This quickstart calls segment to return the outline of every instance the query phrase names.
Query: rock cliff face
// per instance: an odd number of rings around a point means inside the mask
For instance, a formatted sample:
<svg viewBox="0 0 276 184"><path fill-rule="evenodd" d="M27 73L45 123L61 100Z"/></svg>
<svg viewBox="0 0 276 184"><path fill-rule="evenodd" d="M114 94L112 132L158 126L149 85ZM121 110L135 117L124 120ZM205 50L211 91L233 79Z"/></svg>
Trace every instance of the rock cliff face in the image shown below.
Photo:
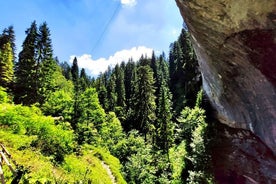
<svg viewBox="0 0 276 184"><path fill-rule="evenodd" d="M192 38L194 47L199 60L203 79L204 89L216 110L219 121L234 128L240 128L249 130L259 137L276 154L276 47L276 0L176 0L178 6L188 28Z"/></svg>
<svg viewBox="0 0 276 184"><path fill-rule="evenodd" d="M235 136L231 140L238 145L240 152L233 150L228 152L224 160L230 162L220 167L231 169L236 172L237 176L235 181L239 183L239 179L243 178L245 183L262 183L265 181L276 182L276 173L275 166L271 170L271 165L275 164L276 146L276 0L176 0L178 6L184 20L188 27L199 62L203 78L203 83L204 89L216 111L216 119L225 124L237 130L244 130L250 132L251 138L246 138L242 132L237 133L241 137ZM248 165L251 169L246 169L246 166L240 166L246 162L254 165L254 161L258 160L259 165L263 164L263 178L254 177L254 173L252 168L257 169L259 168ZM271 154L267 160L264 155L256 153L256 149L260 153L264 149ZM255 155L243 152L250 149ZM236 166L232 162L236 161L241 164ZM266 175L265 170L272 172ZM250 177L243 173L251 173ZM235 167L241 171L239 172L235 171ZM221 179L226 176L220 176Z"/></svg>

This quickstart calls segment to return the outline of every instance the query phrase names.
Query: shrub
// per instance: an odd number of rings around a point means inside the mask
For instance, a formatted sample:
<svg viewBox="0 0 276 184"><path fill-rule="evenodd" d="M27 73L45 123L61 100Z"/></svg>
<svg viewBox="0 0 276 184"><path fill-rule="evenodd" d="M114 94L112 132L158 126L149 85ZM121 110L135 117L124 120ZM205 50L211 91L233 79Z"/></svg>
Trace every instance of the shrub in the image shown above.
<svg viewBox="0 0 276 184"><path fill-rule="evenodd" d="M6 92L4 88L0 86L0 103L5 103L9 102L8 94Z"/></svg>
<svg viewBox="0 0 276 184"><path fill-rule="evenodd" d="M68 128L61 125L55 125L54 118L50 117L43 116L40 110L36 107L26 107L19 105L4 104L0 104L0 125L8 126L6 128L10 129L17 134L36 135L37 139L33 141L32 145L38 147L46 155L54 157L55 161L63 161L64 154L71 152L74 146L74 136L73 131L69 130L65 130Z"/></svg>

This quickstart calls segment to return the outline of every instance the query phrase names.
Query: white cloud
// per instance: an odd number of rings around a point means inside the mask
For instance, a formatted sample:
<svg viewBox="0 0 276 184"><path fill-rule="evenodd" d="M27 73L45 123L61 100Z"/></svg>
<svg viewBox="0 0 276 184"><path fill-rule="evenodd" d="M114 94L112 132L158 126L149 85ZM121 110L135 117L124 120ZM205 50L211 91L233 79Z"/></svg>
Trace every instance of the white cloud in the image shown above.
<svg viewBox="0 0 276 184"><path fill-rule="evenodd" d="M137 2L136 0L121 0L121 4L125 5L126 6L134 6L138 3Z"/></svg>
<svg viewBox="0 0 276 184"><path fill-rule="evenodd" d="M79 68L84 68L89 72L88 74L92 76L97 76L102 72L106 71L108 67L109 66L114 67L115 65L120 63L124 61L127 62L131 57L134 61L138 61L142 55L149 57L147 58L151 57L153 49L145 47L146 46L140 46L138 47L134 47L128 50L123 50L116 52L112 57L111 55L108 59L106 58L101 58L94 60L91 55L87 54L84 54L80 56L76 56L74 55L70 56L70 63L74 63L73 62L74 57L77 57L78 63Z"/></svg>

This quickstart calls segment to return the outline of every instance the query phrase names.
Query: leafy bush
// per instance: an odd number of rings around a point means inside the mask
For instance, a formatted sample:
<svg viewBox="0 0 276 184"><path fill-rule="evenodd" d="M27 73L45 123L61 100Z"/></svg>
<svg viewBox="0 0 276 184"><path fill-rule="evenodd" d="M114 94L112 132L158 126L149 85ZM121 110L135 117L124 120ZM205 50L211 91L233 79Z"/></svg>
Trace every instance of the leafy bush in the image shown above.
<svg viewBox="0 0 276 184"><path fill-rule="evenodd" d="M181 114L179 118L177 119L179 123L180 130L179 130L177 139L180 140L181 140L185 139L188 146L191 142L191 137L192 133L196 128L197 126L201 124L205 124L205 111L202 109L198 107L193 108L185 107L181 112Z"/></svg>
<svg viewBox="0 0 276 184"><path fill-rule="evenodd" d="M172 147L169 151L170 164L171 162L172 164L172 173L173 183L175 184L182 183L181 179L181 175L183 170L185 167L185 158L187 154L185 148L185 141L182 141L178 146Z"/></svg>
<svg viewBox="0 0 276 184"><path fill-rule="evenodd" d="M33 146L40 148L43 153L49 156L53 156L56 161L63 161L63 155L73 150L74 144L74 138L73 131L68 130L62 125L55 125L53 117L47 117L42 115L41 111L36 107L26 107L19 105L4 104L0 104L0 126L6 126L6 128L11 129L14 133L21 134L32 135L36 135L37 139L33 141Z"/></svg>
<svg viewBox="0 0 276 184"><path fill-rule="evenodd" d="M94 156L93 154L86 153L81 156L78 157L72 154L73 155L68 155L66 156L63 164L62 163L62 168L66 171L66 175L64 176L63 181L62 183L66 181L69 183L101 183L112 184L112 183L105 169L102 167L101 160Z"/></svg>
<svg viewBox="0 0 276 184"><path fill-rule="evenodd" d="M72 115L73 109L73 99L71 93L69 93L63 90L59 90L61 91L57 91L53 92L42 106L42 108L43 112L47 115L52 115L50 116L58 117L62 116L65 120L70 120Z"/></svg>
<svg viewBox="0 0 276 184"><path fill-rule="evenodd" d="M206 140L207 142L206 133L207 124L205 121L205 111L198 107L192 109L187 107L181 112L181 116L177 119L181 124L182 130L179 136L184 138L186 142L185 150L187 151L185 159L186 165L184 169L184 180L186 179L188 183L194 184L199 183L210 183L213 181L211 176L208 170L210 163L210 155L208 155L206 148Z"/></svg>
<svg viewBox="0 0 276 184"><path fill-rule="evenodd" d="M123 139L124 135L123 130L121 124L119 120L114 112L110 112L110 113L106 115L106 121L102 124L99 134L100 132L101 140L101 146L108 148L111 152L111 153L115 153L115 146Z"/></svg>
<svg viewBox="0 0 276 184"><path fill-rule="evenodd" d="M77 124L78 142L81 144L85 143L94 144L98 138L98 133L100 130L102 125L105 121L106 115L104 110L101 106L98 99L98 95L95 89L93 88L88 88L81 94L79 99L78 102L78 110L80 115L77 120L76 122Z"/></svg>
<svg viewBox="0 0 276 184"><path fill-rule="evenodd" d="M8 94L6 92L4 88L0 86L0 103L5 103L9 102Z"/></svg>

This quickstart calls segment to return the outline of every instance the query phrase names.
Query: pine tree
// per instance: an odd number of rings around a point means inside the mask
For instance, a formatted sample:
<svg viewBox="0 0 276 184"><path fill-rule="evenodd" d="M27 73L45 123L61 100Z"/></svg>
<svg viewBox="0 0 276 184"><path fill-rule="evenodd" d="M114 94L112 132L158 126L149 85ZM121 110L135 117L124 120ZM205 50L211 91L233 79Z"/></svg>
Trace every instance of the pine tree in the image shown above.
<svg viewBox="0 0 276 184"><path fill-rule="evenodd" d="M115 91L117 95L117 106L124 108L125 108L125 90L124 77L124 73L120 66L117 64L114 69L114 73L116 78L115 82L116 88L115 86Z"/></svg>
<svg viewBox="0 0 276 184"><path fill-rule="evenodd" d="M78 120L81 115L80 108L80 100L79 98L81 94L79 83L79 70L77 58L75 57L73 61L73 63L71 69L72 79L74 86L74 104L72 120L71 124L73 129L76 130L77 128Z"/></svg>
<svg viewBox="0 0 276 184"><path fill-rule="evenodd" d="M15 34L13 26L9 26L9 27L4 29L3 32L2 36L5 37L5 42L9 42L12 49L13 57L13 63L15 63L16 57L16 51L15 38Z"/></svg>
<svg viewBox="0 0 276 184"><path fill-rule="evenodd" d="M158 94L157 111L157 126L156 124L157 131L156 144L158 148L162 150L166 153L168 153L170 147L172 146L174 134L174 125L172 121L171 102L171 94L167 85L168 84L163 83L161 86L159 96Z"/></svg>
<svg viewBox="0 0 276 184"><path fill-rule="evenodd" d="M183 29L182 32L177 41L172 44L170 50L169 62L170 66L170 88L173 95L173 108L177 116L179 115L184 106L188 106L193 107L195 103L196 99L196 93L200 90L201 84L201 80L200 73L198 67L198 63L189 38L188 32Z"/></svg>
<svg viewBox="0 0 276 184"><path fill-rule="evenodd" d="M99 101L102 106L106 111L108 107L107 96L107 87L106 76L105 72L104 74L101 73L95 82L95 84L94 84L96 89L97 89Z"/></svg>
<svg viewBox="0 0 276 184"><path fill-rule="evenodd" d="M57 63L54 59L53 56L53 52L50 35L50 31L48 27L46 22L45 22L39 27L38 42L38 47L37 45L38 55L37 61L39 68L39 88L38 90L39 96L38 103L43 104L45 100L51 93L55 91L56 85L53 77L55 72L56 72L58 67Z"/></svg>
<svg viewBox="0 0 276 184"><path fill-rule="evenodd" d="M24 41L22 46L23 48L19 55L18 63L16 63L15 74L16 78L15 101L17 103L22 103L26 105L29 105L34 103L37 102L38 94L38 80L37 82L38 76L38 63L36 62L37 56L37 38L38 36L37 25L35 21L30 25L32 26L25 31L27 35Z"/></svg>
<svg viewBox="0 0 276 184"><path fill-rule="evenodd" d="M159 61L158 76L157 76L159 83L157 99L157 104L156 117L157 115L156 128L157 132L156 133L156 144L158 148L162 150L166 153L168 154L168 151L171 146L173 142L174 132L174 125L172 121L172 106L171 102L172 96L170 92L168 84L169 80L168 74L169 76L168 66L166 62L163 57L164 56L160 56Z"/></svg>
<svg viewBox="0 0 276 184"><path fill-rule="evenodd" d="M134 128L138 129L140 132L144 134L145 138L146 141L148 136L146 135L151 134L155 131L154 122L156 119L155 111L156 109L155 97L154 95L155 91L153 74L152 69L148 66L140 66L137 70L137 78L135 84L135 91L134 96L132 100L133 100L134 122Z"/></svg>
<svg viewBox="0 0 276 184"><path fill-rule="evenodd" d="M12 87L13 78L14 74L13 67L14 63L13 62L13 57L12 48L10 42L6 42L8 43L2 44L0 46L0 85L9 91L11 91ZM2 39L1 37L0 39Z"/></svg>
<svg viewBox="0 0 276 184"><path fill-rule="evenodd" d="M85 91L90 85L90 81L89 78L86 73L84 68L82 68L80 73L79 84L80 82L80 87L81 91Z"/></svg>
<svg viewBox="0 0 276 184"><path fill-rule="evenodd" d="M125 78L124 76L125 91L126 105L126 110L127 112L130 108L131 102L131 96L133 95L132 92L133 91L132 88L133 72L136 66L135 62L131 59L127 62L124 73Z"/></svg>
<svg viewBox="0 0 276 184"><path fill-rule="evenodd" d="M77 58L75 57L73 61L73 63L71 69L72 79L75 86L79 85L78 84L79 78L79 70Z"/></svg>
<svg viewBox="0 0 276 184"><path fill-rule="evenodd" d="M70 65L66 62L63 62L59 64L62 70L62 73L64 77L68 80L72 80L72 76L71 69Z"/></svg>
<svg viewBox="0 0 276 184"><path fill-rule="evenodd" d="M113 73L110 78L107 85L107 111L110 111L115 112L115 109L117 102L116 88L116 79L114 73Z"/></svg>

